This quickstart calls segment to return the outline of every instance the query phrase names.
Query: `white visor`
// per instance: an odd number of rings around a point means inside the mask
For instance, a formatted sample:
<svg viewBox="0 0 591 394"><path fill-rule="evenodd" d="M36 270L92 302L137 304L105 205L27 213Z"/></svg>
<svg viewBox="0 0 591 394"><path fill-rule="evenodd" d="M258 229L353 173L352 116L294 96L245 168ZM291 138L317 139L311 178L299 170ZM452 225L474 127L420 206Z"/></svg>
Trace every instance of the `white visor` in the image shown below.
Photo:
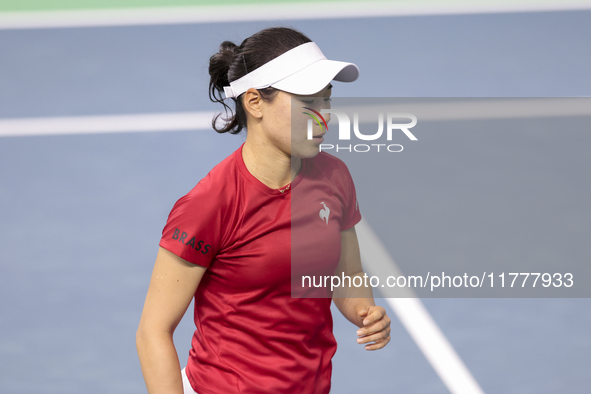
<svg viewBox="0 0 591 394"><path fill-rule="evenodd" d="M358 78L359 70L355 64L338 61L328 60L315 43L309 42L298 46L286 52L251 72L225 86L224 91L226 98L237 97L251 88L260 89L271 87L294 94L303 95L309 95L319 92L333 80L344 82L353 82Z"/></svg>

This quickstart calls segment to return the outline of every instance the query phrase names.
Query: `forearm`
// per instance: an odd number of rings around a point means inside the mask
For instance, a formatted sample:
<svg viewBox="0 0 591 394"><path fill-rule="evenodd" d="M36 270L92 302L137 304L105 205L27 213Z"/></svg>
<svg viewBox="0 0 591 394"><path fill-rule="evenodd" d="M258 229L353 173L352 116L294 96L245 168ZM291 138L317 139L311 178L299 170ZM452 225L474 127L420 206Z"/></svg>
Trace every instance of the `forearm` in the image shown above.
<svg viewBox="0 0 591 394"><path fill-rule="evenodd" d="M183 388L180 365L172 337L172 334L164 331L144 331L139 329L136 338L136 345L146 386L149 394L183 394Z"/></svg>
<svg viewBox="0 0 591 394"><path fill-rule="evenodd" d="M372 290L370 286L361 286L357 287L353 286L347 286L336 289L334 293L333 300L335 304L344 317L346 318L358 327L363 327L363 318L358 316L357 311L359 306L375 306ZM365 273L362 271L350 276L353 280L354 275L363 278Z"/></svg>

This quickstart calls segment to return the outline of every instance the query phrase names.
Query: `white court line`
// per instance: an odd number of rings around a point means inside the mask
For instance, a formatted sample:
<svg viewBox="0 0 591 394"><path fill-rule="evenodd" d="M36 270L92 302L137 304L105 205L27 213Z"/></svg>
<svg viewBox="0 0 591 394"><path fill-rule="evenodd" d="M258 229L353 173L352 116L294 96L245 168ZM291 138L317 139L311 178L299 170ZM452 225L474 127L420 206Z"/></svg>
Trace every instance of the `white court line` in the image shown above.
<svg viewBox="0 0 591 394"><path fill-rule="evenodd" d="M452 394L485 394L423 305L410 288L397 288L401 297L412 297L410 298L387 298L386 300L443 382ZM395 262L377 236L363 218L356 226L363 264L368 274L384 278L391 276L399 276L400 272Z"/></svg>
<svg viewBox="0 0 591 394"><path fill-rule="evenodd" d="M435 102L414 102L390 104L362 105L338 108L346 113L359 112L359 122L375 122L376 113L392 112L393 107L398 112L412 112L420 122L429 121L444 121L474 119L490 119L571 116L591 116L591 98L527 98L517 99L458 99ZM14 118L0 119L0 137L103 133L196 130L211 130L211 122L215 112L181 112L177 113L161 113L89 116L30 118Z"/></svg>
<svg viewBox="0 0 591 394"><path fill-rule="evenodd" d="M0 119L0 137L57 135L72 134L91 134L133 132L168 131L211 129L211 123L215 112L181 112L179 113L162 113L90 116L64 117L24 118Z"/></svg>
<svg viewBox="0 0 591 394"><path fill-rule="evenodd" d="M324 19L431 15L558 11L591 9L591 1L587 0L515 0L511 1L505 0L498 1L482 0L475 1L453 0L438 1L434 0L403 0L399 1L360 1L260 4L208 6L172 7L120 9L6 12L0 14L0 29L28 29L144 25L180 24L261 21L272 21Z"/></svg>

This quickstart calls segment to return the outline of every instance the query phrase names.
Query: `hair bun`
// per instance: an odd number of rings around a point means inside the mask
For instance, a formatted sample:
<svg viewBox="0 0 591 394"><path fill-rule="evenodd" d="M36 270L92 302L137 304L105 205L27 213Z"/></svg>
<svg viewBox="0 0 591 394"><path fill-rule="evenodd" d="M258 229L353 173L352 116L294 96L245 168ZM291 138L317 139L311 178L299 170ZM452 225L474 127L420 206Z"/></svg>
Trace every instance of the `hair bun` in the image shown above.
<svg viewBox="0 0 591 394"><path fill-rule="evenodd" d="M235 57L237 56L238 46L230 41L224 41L219 48L219 52L210 57L209 68L210 80L212 85L220 92L223 92L223 87L229 85L228 76L228 72Z"/></svg>

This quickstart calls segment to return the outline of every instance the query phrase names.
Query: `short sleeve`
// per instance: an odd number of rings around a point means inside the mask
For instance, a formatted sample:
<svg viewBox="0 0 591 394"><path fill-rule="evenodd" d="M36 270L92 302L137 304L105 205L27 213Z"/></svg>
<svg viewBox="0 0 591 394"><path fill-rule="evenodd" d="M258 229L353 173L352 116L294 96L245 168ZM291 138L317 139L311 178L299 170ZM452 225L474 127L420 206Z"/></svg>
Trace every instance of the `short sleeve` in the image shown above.
<svg viewBox="0 0 591 394"><path fill-rule="evenodd" d="M222 218L221 199L219 194L207 187L207 182L201 181L192 191L178 200L173 207L163 230L159 245L169 251L191 263L205 267L209 266L220 249L221 240Z"/></svg>
<svg viewBox="0 0 591 394"><path fill-rule="evenodd" d="M341 226L341 231L349 229L356 225L361 219L361 215L357 199L355 186L350 173L346 165L342 163L341 173L343 177L343 182L346 194L345 204L343 208L343 212Z"/></svg>

